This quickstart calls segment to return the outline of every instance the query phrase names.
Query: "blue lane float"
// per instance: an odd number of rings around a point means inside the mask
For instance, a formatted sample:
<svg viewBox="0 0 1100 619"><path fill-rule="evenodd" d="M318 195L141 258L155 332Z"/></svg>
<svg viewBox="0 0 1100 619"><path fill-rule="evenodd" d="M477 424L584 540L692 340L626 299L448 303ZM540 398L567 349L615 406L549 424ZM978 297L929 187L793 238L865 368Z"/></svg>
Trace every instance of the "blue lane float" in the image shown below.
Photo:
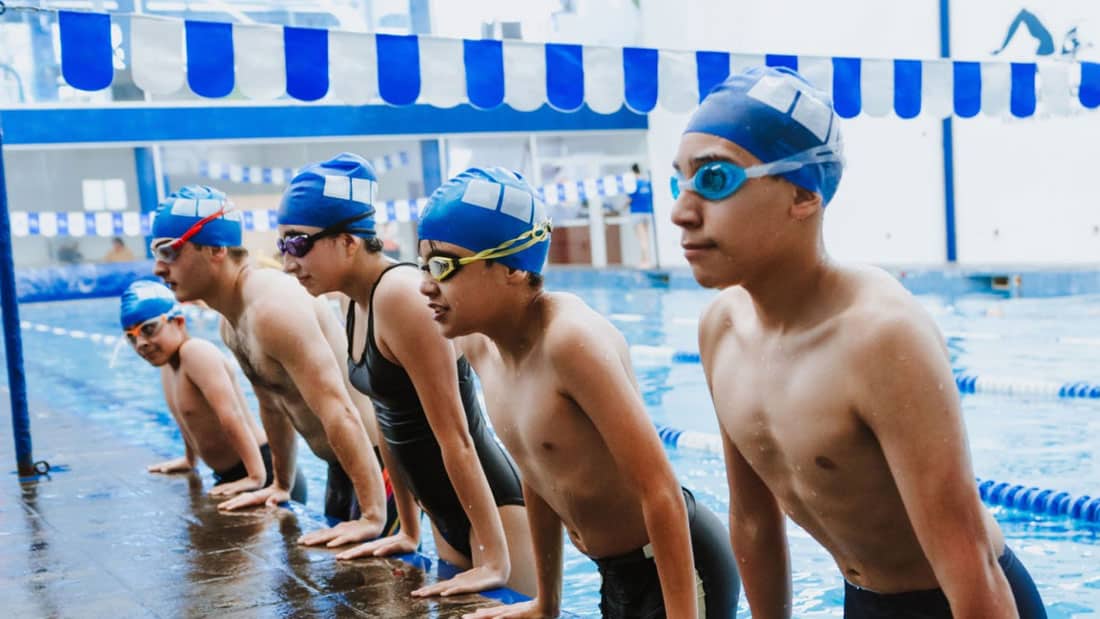
<svg viewBox="0 0 1100 619"><path fill-rule="evenodd" d="M1017 396L1041 396L1076 399L1100 400L1100 383L1084 381L1057 381L1025 380L1009 377L981 376L967 373L963 370L955 369L954 376L956 386L961 393L968 394L984 393ZM631 352L635 362L642 365L695 364L702 362L698 352L677 350L672 347L631 345Z"/></svg>
<svg viewBox="0 0 1100 619"><path fill-rule="evenodd" d="M977 482L980 497L987 505L1003 507L1047 518L1065 518L1088 524L1100 524L1100 498L1085 494L1076 496L1068 492L978 478ZM665 446L678 449L689 449L717 454L723 453L721 437L713 434L679 429L655 423L658 435Z"/></svg>

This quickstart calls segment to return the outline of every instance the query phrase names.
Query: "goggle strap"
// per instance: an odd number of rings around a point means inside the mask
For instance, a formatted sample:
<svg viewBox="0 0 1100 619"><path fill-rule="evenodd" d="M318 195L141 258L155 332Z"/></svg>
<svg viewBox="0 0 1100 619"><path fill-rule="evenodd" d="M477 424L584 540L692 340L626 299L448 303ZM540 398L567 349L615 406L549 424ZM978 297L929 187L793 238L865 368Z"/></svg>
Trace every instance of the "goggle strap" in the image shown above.
<svg viewBox="0 0 1100 619"><path fill-rule="evenodd" d="M460 264L468 264L475 261L504 257L523 251L545 240L550 230L550 221L548 220L536 225L530 230L493 248L483 250L472 256L458 259ZM510 246L523 240L528 239L520 245Z"/></svg>

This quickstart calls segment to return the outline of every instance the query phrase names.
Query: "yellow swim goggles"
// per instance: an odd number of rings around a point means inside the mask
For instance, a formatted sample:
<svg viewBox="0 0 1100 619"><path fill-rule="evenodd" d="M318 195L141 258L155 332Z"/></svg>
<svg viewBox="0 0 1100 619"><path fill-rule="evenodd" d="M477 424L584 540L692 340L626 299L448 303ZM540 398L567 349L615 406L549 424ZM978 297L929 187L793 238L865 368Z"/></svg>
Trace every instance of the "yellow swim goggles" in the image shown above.
<svg viewBox="0 0 1100 619"><path fill-rule="evenodd" d="M459 257L454 255L438 253L431 256L426 260L422 258L418 259L421 270L427 273L437 282L441 282L451 277L464 265L478 261L495 259L518 253L548 239L552 229L550 220L546 220L535 225L528 231L495 247L481 251L471 256L465 257Z"/></svg>

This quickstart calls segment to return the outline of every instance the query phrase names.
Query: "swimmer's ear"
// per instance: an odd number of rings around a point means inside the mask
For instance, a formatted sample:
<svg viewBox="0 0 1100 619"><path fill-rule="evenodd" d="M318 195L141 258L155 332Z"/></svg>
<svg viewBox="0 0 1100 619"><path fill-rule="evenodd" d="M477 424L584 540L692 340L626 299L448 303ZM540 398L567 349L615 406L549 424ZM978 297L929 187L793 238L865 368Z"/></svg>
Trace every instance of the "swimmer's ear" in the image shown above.
<svg viewBox="0 0 1100 619"><path fill-rule="evenodd" d="M363 239L357 236L343 232L340 237L345 253L348 257L353 256L364 244Z"/></svg>
<svg viewBox="0 0 1100 619"><path fill-rule="evenodd" d="M817 193L796 185L791 184L795 192L794 199L789 211L791 217L798 221L802 221L808 218L817 212L823 207L821 195Z"/></svg>
<svg viewBox="0 0 1100 619"><path fill-rule="evenodd" d="M527 285L527 272L510 267L506 267L506 283L509 285Z"/></svg>
<svg viewBox="0 0 1100 619"><path fill-rule="evenodd" d="M212 259L216 262L224 261L228 255L228 248L223 246L205 246L209 249Z"/></svg>

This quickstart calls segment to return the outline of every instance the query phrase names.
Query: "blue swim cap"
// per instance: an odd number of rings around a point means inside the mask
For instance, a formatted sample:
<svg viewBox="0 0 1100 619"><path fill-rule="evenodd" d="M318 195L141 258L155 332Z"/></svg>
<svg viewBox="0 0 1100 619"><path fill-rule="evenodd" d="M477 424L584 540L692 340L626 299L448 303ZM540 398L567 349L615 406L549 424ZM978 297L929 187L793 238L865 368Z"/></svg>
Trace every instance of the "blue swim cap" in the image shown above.
<svg viewBox="0 0 1100 619"><path fill-rule="evenodd" d="M420 240L448 242L475 252L496 248L532 231L535 227L548 222L545 205L536 192L518 173L499 167L485 169L471 168L450 179L434 191L419 219L418 232ZM544 239L521 251L492 259L511 268L540 274L546 260L550 243L548 233Z"/></svg>
<svg viewBox="0 0 1100 619"><path fill-rule="evenodd" d="M171 290L161 284L146 280L139 280L130 284L123 293L120 300L120 326L124 329L162 315L166 315L170 318L182 315L182 310Z"/></svg>
<svg viewBox="0 0 1100 619"><path fill-rule="evenodd" d="M152 227L152 237L157 238L179 238L193 226L204 218L225 209L222 215L207 222L189 241L199 245L229 247L237 247L241 245L242 232L241 213L233 209L233 205L224 193L214 188L198 185L184 186L166 198L158 207Z"/></svg>
<svg viewBox="0 0 1100 619"><path fill-rule="evenodd" d="M842 174L844 163L839 119L827 94L815 88L798 73L785 67L757 67L731 77L711 90L689 121L685 133L702 133L724 138L742 147L766 164L813 150L817 157L807 157L809 163L798 169L778 174L790 182L821 195L825 205L833 198Z"/></svg>
<svg viewBox="0 0 1100 619"><path fill-rule="evenodd" d="M360 156L349 153L341 153L331 160L307 165L297 173L284 193L278 212L278 224L312 226L324 228L346 221L348 233L365 238L376 237L373 201L377 185L377 176L369 163Z"/></svg>

